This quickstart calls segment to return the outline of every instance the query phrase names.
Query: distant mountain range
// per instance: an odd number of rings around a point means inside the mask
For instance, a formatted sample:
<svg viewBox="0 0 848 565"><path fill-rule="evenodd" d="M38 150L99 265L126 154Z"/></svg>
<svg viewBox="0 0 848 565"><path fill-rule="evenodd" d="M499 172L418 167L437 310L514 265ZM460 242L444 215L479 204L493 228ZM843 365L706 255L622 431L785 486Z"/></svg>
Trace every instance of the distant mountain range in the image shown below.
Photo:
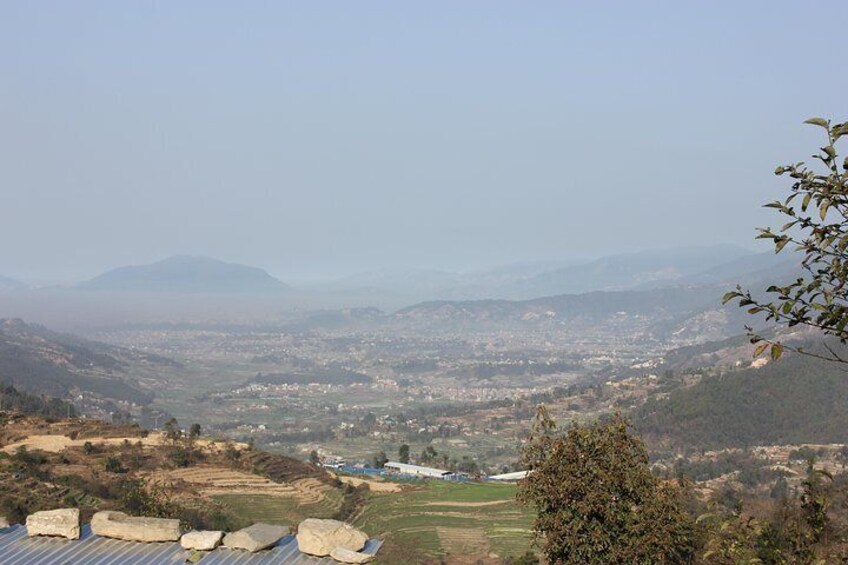
<svg viewBox="0 0 848 565"><path fill-rule="evenodd" d="M193 256L176 256L147 265L121 267L106 272L88 281L78 284L76 288L85 290L112 291L191 293L255 293L284 292L290 290L288 286L270 275L262 269L238 264L224 262L213 258Z"/></svg>
<svg viewBox="0 0 848 565"><path fill-rule="evenodd" d="M371 293L377 296L382 293L408 297L409 301L496 299L520 300L566 294L580 294L597 291L646 290L676 286L735 284L740 277L749 278L758 271L770 272L781 266L788 268L792 261L771 252L759 253L731 245L679 248L612 255L593 260L519 263L485 270L460 273L423 269L373 271L346 278L311 289L317 291Z"/></svg>
<svg viewBox="0 0 848 565"><path fill-rule="evenodd" d="M701 273L755 254L748 250L730 245L667 249L607 256L585 264L571 266L537 275L523 284L522 292L537 296L546 294L579 293L601 290L622 290L640 288L654 288L676 283Z"/></svg>
<svg viewBox="0 0 848 565"><path fill-rule="evenodd" d="M393 317L399 320L441 322L472 322L476 323L533 322L541 320L565 320L577 317L595 317L626 313L632 315L671 316L682 315L717 304L722 290L717 287L709 289L701 287L676 287L667 289L615 291L601 291L579 294L564 294L527 300L430 301L422 303L396 311Z"/></svg>
<svg viewBox="0 0 848 565"><path fill-rule="evenodd" d="M295 323L316 327L393 322L427 323L484 321L488 323L558 321L581 316L606 315L608 310L643 313L656 319L656 329L661 335L699 336L696 340L720 338L743 320L737 309L720 308L719 297L738 283L755 290L798 275L796 254L756 253L732 246L684 248L614 255L590 261L586 260L521 263L466 273L426 270L398 270L369 272L322 285L300 286L297 292L262 269L205 257L177 256L147 265L120 267L70 287L27 288L19 283L6 285L15 292L4 291L0 281L0 311L6 315L30 319L67 329L94 324L209 322L220 323ZM368 311L369 306L397 314L389 316Z"/></svg>

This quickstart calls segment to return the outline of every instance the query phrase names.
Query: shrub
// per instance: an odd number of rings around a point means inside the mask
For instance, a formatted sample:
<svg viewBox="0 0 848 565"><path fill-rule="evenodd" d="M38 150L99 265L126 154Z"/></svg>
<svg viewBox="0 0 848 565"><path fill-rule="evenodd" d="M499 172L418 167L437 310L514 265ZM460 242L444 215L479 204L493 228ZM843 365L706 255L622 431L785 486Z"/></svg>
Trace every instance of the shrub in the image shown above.
<svg viewBox="0 0 848 565"><path fill-rule="evenodd" d="M519 487L519 500L534 507L537 513L534 529L547 561L554 563L604 564L612 563L685 563L694 555L694 524L684 509L682 493L676 483L662 482L651 474L646 448L624 419L617 415L608 422L589 425L573 425L563 434L557 432L555 423L540 405L531 435L523 454L524 463L531 472Z"/></svg>

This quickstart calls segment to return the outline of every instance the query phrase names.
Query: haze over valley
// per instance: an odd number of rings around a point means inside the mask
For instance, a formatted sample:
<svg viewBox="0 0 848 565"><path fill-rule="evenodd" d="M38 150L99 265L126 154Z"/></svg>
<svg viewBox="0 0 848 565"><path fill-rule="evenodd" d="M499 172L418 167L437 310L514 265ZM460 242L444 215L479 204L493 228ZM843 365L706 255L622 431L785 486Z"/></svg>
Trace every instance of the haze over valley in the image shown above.
<svg viewBox="0 0 848 565"><path fill-rule="evenodd" d="M0 563L192 563L374 563L378 565L538 565L543 563L695 565L843 563L848 555L848 266L847 76L842 66L848 2L754 3L355 2L8 2L0 9Z"/></svg>

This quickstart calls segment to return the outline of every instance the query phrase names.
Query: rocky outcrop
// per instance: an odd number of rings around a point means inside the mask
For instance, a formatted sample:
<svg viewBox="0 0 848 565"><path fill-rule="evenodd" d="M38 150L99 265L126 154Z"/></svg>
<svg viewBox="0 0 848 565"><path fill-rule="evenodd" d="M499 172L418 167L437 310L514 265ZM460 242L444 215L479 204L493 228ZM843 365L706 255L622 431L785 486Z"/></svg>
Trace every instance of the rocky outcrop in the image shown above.
<svg viewBox="0 0 848 565"><path fill-rule="evenodd" d="M335 548L340 548L355 552L360 551L365 545L368 540L368 536L359 530L345 523L336 520L314 519L305 519L298 527L297 539L299 551L316 556L328 556Z"/></svg>
<svg viewBox="0 0 848 565"><path fill-rule="evenodd" d="M223 535L223 531L192 531L183 535L180 539L181 546L185 549L189 550L206 551L210 551L216 548L221 542Z"/></svg>
<svg viewBox="0 0 848 565"><path fill-rule="evenodd" d="M27 517L26 522L27 532L29 536L58 536L70 539L79 539L80 535L80 518L79 509L73 508L35 512Z"/></svg>
<svg viewBox="0 0 848 565"><path fill-rule="evenodd" d="M274 525L262 523L258 523L251 526L235 532L230 533L224 536L223 543L227 548L234 549L245 550L251 552L256 552L273 546L283 537L290 533L290 528L283 526Z"/></svg>
<svg viewBox="0 0 848 565"><path fill-rule="evenodd" d="M342 547L337 547L330 552L329 556L338 562L352 564L363 564L372 561L376 555L363 553L346 549Z"/></svg>
<svg viewBox="0 0 848 565"><path fill-rule="evenodd" d="M158 518L132 517L122 512L110 511L102 511L95 513L91 520L91 528L93 533L100 536L139 542L157 542L176 541L180 539L181 535L179 520Z"/></svg>

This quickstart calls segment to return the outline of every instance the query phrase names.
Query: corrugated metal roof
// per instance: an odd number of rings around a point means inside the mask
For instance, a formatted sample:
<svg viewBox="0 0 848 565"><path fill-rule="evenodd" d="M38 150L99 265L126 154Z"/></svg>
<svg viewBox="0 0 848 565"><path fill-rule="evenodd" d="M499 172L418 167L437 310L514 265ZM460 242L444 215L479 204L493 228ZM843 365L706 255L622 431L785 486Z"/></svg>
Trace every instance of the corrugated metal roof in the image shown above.
<svg viewBox="0 0 848 565"><path fill-rule="evenodd" d="M28 537L25 525L17 525L0 530L0 565L164 565L184 563L189 554L179 543L138 543L105 538L94 535L88 525L82 526L80 540L44 537ZM251 553L220 548L205 555L200 561L200 565L299 565L336 563L332 559L312 557L299 552L295 537L290 535L283 538L271 549L255 553ZM383 542L374 539L368 542L362 552L375 554Z"/></svg>

